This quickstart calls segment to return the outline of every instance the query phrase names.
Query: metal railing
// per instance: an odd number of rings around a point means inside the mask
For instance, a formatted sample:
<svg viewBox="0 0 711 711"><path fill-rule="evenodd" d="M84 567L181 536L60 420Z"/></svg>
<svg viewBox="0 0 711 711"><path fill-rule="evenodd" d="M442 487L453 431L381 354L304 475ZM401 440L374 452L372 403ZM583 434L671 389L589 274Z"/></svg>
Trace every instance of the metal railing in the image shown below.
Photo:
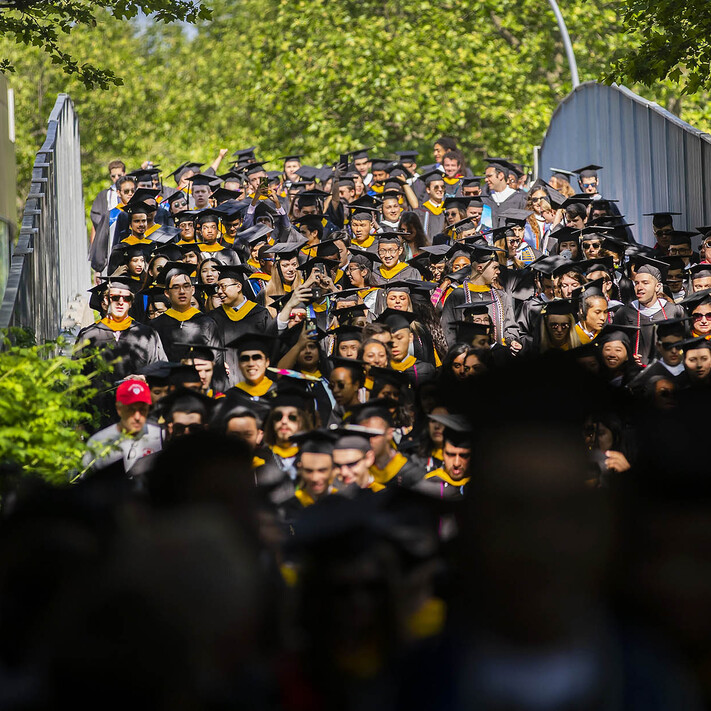
<svg viewBox="0 0 711 711"><path fill-rule="evenodd" d="M633 230L639 242L649 245L655 244L650 219L642 214L657 211L669 211L682 213L673 219L676 229L693 229L711 222L711 136L695 128L654 103L639 96L625 87L587 82L580 85L560 103L553 115L540 150L539 162L541 178L548 179L551 167L573 169L592 163L605 167L600 173L601 194L606 197L617 198L619 211L635 226Z"/></svg>
<svg viewBox="0 0 711 711"><path fill-rule="evenodd" d="M91 287L91 273L87 258L88 249L81 175L80 142L78 120L72 101L67 94L59 94L49 118L46 140L36 155L29 194L25 206L18 240L13 251L7 285L0 310L0 328L15 326L29 329L39 343L56 338L62 332L75 330L80 324L87 289Z"/></svg>

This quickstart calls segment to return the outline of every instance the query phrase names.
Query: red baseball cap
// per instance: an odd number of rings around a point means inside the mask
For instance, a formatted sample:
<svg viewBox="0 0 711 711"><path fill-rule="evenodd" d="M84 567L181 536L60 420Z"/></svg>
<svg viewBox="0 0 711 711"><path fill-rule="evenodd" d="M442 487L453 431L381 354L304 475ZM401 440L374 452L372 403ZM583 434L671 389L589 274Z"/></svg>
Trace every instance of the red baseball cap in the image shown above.
<svg viewBox="0 0 711 711"><path fill-rule="evenodd" d="M138 380L126 380L118 386L116 394L116 402L125 405L130 405L136 403L145 403L150 405L152 402L150 388L145 382Z"/></svg>

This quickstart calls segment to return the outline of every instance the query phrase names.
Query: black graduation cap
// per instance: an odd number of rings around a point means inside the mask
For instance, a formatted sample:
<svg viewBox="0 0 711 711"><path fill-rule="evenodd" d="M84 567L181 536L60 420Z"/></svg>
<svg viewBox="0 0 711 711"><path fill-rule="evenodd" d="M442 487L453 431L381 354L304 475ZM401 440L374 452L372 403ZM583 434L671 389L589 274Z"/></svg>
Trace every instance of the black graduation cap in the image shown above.
<svg viewBox="0 0 711 711"><path fill-rule="evenodd" d="M186 222L190 222L195 223L196 219L197 219L198 211L190 210L186 210L178 213L174 216L174 222L178 225Z"/></svg>
<svg viewBox="0 0 711 711"><path fill-rule="evenodd" d="M216 267L219 274L218 279L231 278L242 284L244 283L244 278L250 275L253 272L249 266L243 265L220 264Z"/></svg>
<svg viewBox="0 0 711 711"><path fill-rule="evenodd" d="M466 303L455 306L454 309L462 312L465 316L469 314L474 315L483 315L488 314L488 306L495 302L493 299L487 299L470 303Z"/></svg>
<svg viewBox="0 0 711 711"><path fill-rule="evenodd" d="M496 253L502 251L499 248L490 246L484 242L473 244L469 243L471 250L472 262L485 263L496 258Z"/></svg>
<svg viewBox="0 0 711 711"><path fill-rule="evenodd" d="M513 208L508 208L508 209L500 213L499 217L504 219L504 223L507 225L513 225L524 226L527 220L533 213L532 211L523 209Z"/></svg>
<svg viewBox="0 0 711 711"><path fill-rule="evenodd" d="M363 205L356 205L353 203L347 206L351 213L351 221L361 220L362 221L370 221L379 213L380 207L370 207Z"/></svg>
<svg viewBox="0 0 711 711"><path fill-rule="evenodd" d="M637 335L641 327L630 325L613 323L605 325L595 340L601 345L614 341L620 341L625 345L629 354L631 351L631 339L636 339Z"/></svg>
<svg viewBox="0 0 711 711"><path fill-rule="evenodd" d="M371 171L379 170L387 172L392 165L393 161L389 159L381 158L371 158Z"/></svg>
<svg viewBox="0 0 711 711"><path fill-rule="evenodd" d="M245 149L235 150L237 151L233 152L232 157L244 160L255 160L255 152L256 148L257 147L253 146Z"/></svg>
<svg viewBox="0 0 711 711"><path fill-rule="evenodd" d="M204 185L212 187L216 183L220 181L215 175L199 173L188 178L189 181L193 186L198 185Z"/></svg>
<svg viewBox="0 0 711 711"><path fill-rule="evenodd" d="M213 410L217 403L217 401L191 388L179 387L173 392L169 394L162 399L160 404L162 412L169 418L174 412L182 411L201 412L204 424L207 422ZM192 380L182 382L196 382ZM184 368L191 366L180 366Z"/></svg>
<svg viewBox="0 0 711 711"><path fill-rule="evenodd" d="M492 166L505 171L503 172L508 172L509 170L513 170L514 166L509 160L505 158L495 157L485 157L484 159L488 166Z"/></svg>
<svg viewBox="0 0 711 711"><path fill-rule="evenodd" d="M141 202L143 202L148 199L152 199L155 200L160 193L160 189L148 188L137 188L131 198L128 202L127 205L135 204Z"/></svg>
<svg viewBox="0 0 711 711"><path fill-rule="evenodd" d="M334 270L338 267L338 263L336 260L320 257L315 257L307 259L303 264L299 265L299 270L303 271L307 278L316 265L321 264L330 272Z"/></svg>
<svg viewBox="0 0 711 711"><path fill-rule="evenodd" d="M489 336L493 327L489 324L481 324L468 321L455 321L453 325L455 330L455 342L459 344L465 344L470 345L475 337L482 336Z"/></svg>
<svg viewBox="0 0 711 711"><path fill-rule="evenodd" d="M180 199L185 200L187 204L188 197L182 190L177 190L166 198L167 202L172 205L175 202ZM145 189L140 189L143 190ZM135 197L135 192L134 195Z"/></svg>
<svg viewBox="0 0 711 711"><path fill-rule="evenodd" d="M192 365L178 363L173 365L168 376L168 384L179 388L186 383L200 383L200 376L196 368ZM167 403L171 402L169 399Z"/></svg>
<svg viewBox="0 0 711 711"><path fill-rule="evenodd" d="M449 244L441 244L435 245L425 246L421 248L421 253L423 253L429 257L431 263L438 263L444 261L446 255L450 248Z"/></svg>
<svg viewBox="0 0 711 711"><path fill-rule="evenodd" d="M154 243L140 243L132 245L123 243L119 243L112 251L112 254L120 254L121 258L127 262L130 259L141 256L148 262L151 253L158 245Z"/></svg>
<svg viewBox="0 0 711 711"><path fill-rule="evenodd" d="M363 259L370 263L368 266L372 269L375 263L380 263L381 261L377 254L377 253L355 248L349 248L349 251L353 256L351 260L363 264Z"/></svg>
<svg viewBox="0 0 711 711"><path fill-rule="evenodd" d="M410 382L409 377L407 373L395 370L391 368L385 368L374 366L370 366L368 376L373 379L374 383L386 383L401 389L410 387Z"/></svg>
<svg viewBox="0 0 711 711"><path fill-rule="evenodd" d="M268 241L268 235L274 230L270 226L259 223L237 233L236 238L252 247L256 246L260 242L264 242Z"/></svg>
<svg viewBox="0 0 711 711"><path fill-rule="evenodd" d="M593 164L589 164L578 169L574 169L574 173L580 176L581 178L586 177L597 177L597 171L602 170L604 167Z"/></svg>
<svg viewBox="0 0 711 711"><path fill-rule="evenodd" d="M182 358L187 359L192 359L196 358L202 360L214 361L216 356L216 351L225 352L226 348L216 346L212 347L204 343L192 342L176 342L172 345L181 349L183 353Z"/></svg>
<svg viewBox="0 0 711 711"><path fill-rule="evenodd" d="M144 376L149 386L159 387L167 384L172 369L180 365L178 362L162 361L156 361L145 366L138 371L139 374Z"/></svg>
<svg viewBox="0 0 711 711"><path fill-rule="evenodd" d="M579 301L576 299L566 299L560 298L547 302L543 307L541 313L544 315L576 315L579 308Z"/></svg>
<svg viewBox="0 0 711 711"><path fill-rule="evenodd" d="M443 181L444 175L441 171L437 170L432 170L427 172L420 176L420 180L422 180L426 186L435 181Z"/></svg>
<svg viewBox="0 0 711 711"><path fill-rule="evenodd" d="M375 235L379 246L382 243L391 243L402 244L402 238L409 233L403 232L382 232Z"/></svg>
<svg viewBox="0 0 711 711"><path fill-rule="evenodd" d="M567 198L562 204L561 208L565 209L569 207L574 204L581 204L585 206L593 202L593 198L591 194L585 193L580 194L576 194Z"/></svg>
<svg viewBox="0 0 711 711"><path fill-rule="evenodd" d="M689 266L686 270L687 274L691 277L691 279L706 277L711 277L711 264L707 263L698 263Z"/></svg>
<svg viewBox="0 0 711 711"><path fill-rule="evenodd" d="M567 180L571 177L575 177L577 173L565 169L555 168L551 167L550 170L553 177L557 177L561 179Z"/></svg>
<svg viewBox="0 0 711 711"><path fill-rule="evenodd" d="M241 195L241 191L239 191L223 188L225 187L219 187L213 191L210 197L215 200L218 205L222 204L228 200L237 199Z"/></svg>
<svg viewBox="0 0 711 711"><path fill-rule="evenodd" d="M218 211L214 208L208 207L201 210L197 213L196 220L197 224L203 224L211 222L217 223L221 220L223 216L221 212Z"/></svg>
<svg viewBox="0 0 711 711"><path fill-rule="evenodd" d="M431 291L437 287L436 283L418 280L395 280L385 283L381 287L385 293L392 291L396 291L410 294L411 293L420 293L427 296Z"/></svg>
<svg viewBox="0 0 711 711"><path fill-rule="evenodd" d="M704 336L700 336L680 341L677 345L684 351L687 351L697 349L707 349L711 350L711 341Z"/></svg>
<svg viewBox="0 0 711 711"><path fill-rule="evenodd" d="M314 166L302 165L296 170L296 174L301 178L308 183L314 182L317 178L319 173L319 169Z"/></svg>
<svg viewBox="0 0 711 711"><path fill-rule="evenodd" d="M356 340L359 341L362 339L362 327L348 324L346 325L341 325L326 332L329 335L334 335L339 343Z"/></svg>
<svg viewBox="0 0 711 711"><path fill-rule="evenodd" d="M284 162L296 160L299 160L304 157L305 154L300 154L292 153L280 157L274 160L284 161Z"/></svg>
<svg viewBox="0 0 711 711"><path fill-rule="evenodd" d="M708 300L711 301L711 290L709 288L694 292L687 296L679 302L687 311L689 313L700 304Z"/></svg>
<svg viewBox="0 0 711 711"><path fill-rule="evenodd" d="M263 166L267 164L270 161L263 161L259 162L253 161L248 163L247 163L240 169L245 176L248 176L254 173L259 172L266 172Z"/></svg>
<svg viewBox="0 0 711 711"><path fill-rule="evenodd" d="M419 152L415 150L401 150L393 152L397 155L401 162L415 162L415 160L419 154Z"/></svg>
<svg viewBox="0 0 711 711"><path fill-rule="evenodd" d="M193 243L179 244L175 245L181 252L183 256L184 256L190 253L194 253L200 255L201 253L200 247L200 243L192 242ZM188 265L190 266L194 268L193 265Z"/></svg>
<svg viewBox="0 0 711 711"><path fill-rule="evenodd" d="M300 453L330 454L338 437L338 434L329 430L320 428L298 433L292 436L290 441L299 446Z"/></svg>
<svg viewBox="0 0 711 711"><path fill-rule="evenodd" d="M393 332L407 328L409 328L410 324L416 320L416 318L413 313L386 308L375 321L386 324L391 330Z"/></svg>
<svg viewBox="0 0 711 711"><path fill-rule="evenodd" d="M174 244L165 244L159 246L154 253L154 258L160 256L165 257L170 262L179 262L183 254L178 246Z"/></svg>
<svg viewBox="0 0 711 711"><path fill-rule="evenodd" d="M595 296L606 298L603 291L604 277L603 277L587 282L583 287L574 290L573 294L574 298L580 296L584 298Z"/></svg>
<svg viewBox="0 0 711 711"><path fill-rule="evenodd" d="M691 319L689 316L684 316L655 322L657 334L658 338L668 335L682 334L682 338L686 332L686 327Z"/></svg>
<svg viewBox="0 0 711 711"><path fill-rule="evenodd" d="M472 430L471 425L464 415L446 413L448 414L432 414L428 415L428 419L444 425L444 440L450 442L456 447L469 447Z"/></svg>
<svg viewBox="0 0 711 711"><path fill-rule="evenodd" d="M370 147L362 148L352 151L348 154L351 158L352 161L355 161L357 159L368 158L368 152L373 149L373 146Z"/></svg>
<svg viewBox="0 0 711 711"><path fill-rule="evenodd" d="M178 174L186 170L190 170L199 171L204 164L189 161L182 164L172 172L168 174L168 177L175 177L177 182Z"/></svg>
<svg viewBox="0 0 711 711"><path fill-rule="evenodd" d="M191 277L195 267L191 264L187 264L183 262L167 262L160 271L157 279L168 288L173 277L180 275Z"/></svg>
<svg viewBox="0 0 711 711"><path fill-rule="evenodd" d="M152 181L154 176L157 176L160 172L159 168L153 167L154 168L140 169L131 172L127 174L135 178L136 182L141 182Z"/></svg>
<svg viewBox="0 0 711 711"><path fill-rule="evenodd" d="M305 225L308 229L312 231L320 229L323 230L324 226L323 223L326 218L324 214L308 214L300 217L293 222L298 225Z"/></svg>
<svg viewBox="0 0 711 711"><path fill-rule="evenodd" d="M559 255L547 255L549 256L544 256L533 262L528 266L532 269L548 276L553 276L555 272L563 268L567 269L572 267L575 263Z"/></svg>
<svg viewBox="0 0 711 711"><path fill-rule="evenodd" d="M466 196L457 196L453 197L449 197L445 198L443 205L445 210L452 208L456 208L464 212L465 212L468 206L470 198Z"/></svg>
<svg viewBox="0 0 711 711"><path fill-rule="evenodd" d="M302 240L283 243L278 243L265 250L265 253L279 255L280 259L286 260L297 256L301 248L305 245L307 241L306 239L302 239Z"/></svg>
<svg viewBox="0 0 711 711"><path fill-rule="evenodd" d="M266 356L270 357L276 337L262 333L246 332L226 344L227 347L235 349L238 353L244 351L255 350L263 352Z"/></svg>
<svg viewBox="0 0 711 711"><path fill-rule="evenodd" d="M643 216L662 217L666 217L679 216L682 214L678 212L666 211L654 211L656 212L644 213L643 212Z"/></svg>
<svg viewBox="0 0 711 711"><path fill-rule="evenodd" d="M638 273L646 273L651 275L659 282L665 281L669 266L667 263L650 257L645 255L637 255L630 260Z"/></svg>
<svg viewBox="0 0 711 711"><path fill-rule="evenodd" d="M347 325L352 318L363 316L369 311L367 305L363 303L359 303L352 306L337 308L332 312L337 318L339 325Z"/></svg>
<svg viewBox="0 0 711 711"><path fill-rule="evenodd" d="M471 176L467 177L462 177L461 182L462 187L476 186L480 185L485 178L485 176Z"/></svg>
<svg viewBox="0 0 711 711"><path fill-rule="evenodd" d="M276 387L269 393L265 396L272 409L280 406L287 407L291 406L304 411L313 412L314 408L314 399L310 387L306 381L298 380L284 375L276 383Z"/></svg>
<svg viewBox="0 0 711 711"><path fill-rule="evenodd" d="M570 267L584 274L602 270L611 273L614 269L614 257L610 256L599 256L599 257L587 260L583 260L576 262L570 262Z"/></svg>
<svg viewBox="0 0 711 711"><path fill-rule="evenodd" d="M156 212L157 207L148 204L142 201L136 201L138 202L126 204L123 209L125 213L130 215L139 214L146 214Z"/></svg>
<svg viewBox="0 0 711 711"><path fill-rule="evenodd" d="M451 246L445 256L447 260L452 260L457 257L463 256L467 258L471 263L471 252L472 248L469 244L457 242Z"/></svg>
<svg viewBox="0 0 711 711"><path fill-rule="evenodd" d="M107 289L116 288L128 289L133 293L137 293L140 289L141 286L140 281L127 276L111 276L105 278L105 282L103 286Z"/></svg>
<svg viewBox="0 0 711 711"><path fill-rule="evenodd" d="M670 245L691 244L691 239L697 234L694 232L678 230L674 230L671 236L670 241Z"/></svg>

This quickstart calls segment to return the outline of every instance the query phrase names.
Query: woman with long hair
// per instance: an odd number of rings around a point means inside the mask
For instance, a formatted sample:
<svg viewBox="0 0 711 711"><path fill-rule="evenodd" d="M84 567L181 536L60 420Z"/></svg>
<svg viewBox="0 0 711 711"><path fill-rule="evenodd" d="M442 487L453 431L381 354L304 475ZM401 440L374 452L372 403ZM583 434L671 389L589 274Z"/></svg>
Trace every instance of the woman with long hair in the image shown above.
<svg viewBox="0 0 711 711"><path fill-rule="evenodd" d="M567 351L580 346L582 343L575 329L576 318L574 314L577 310L576 302L561 299L550 302L544 306L539 327L539 334L538 353L545 353L551 351Z"/></svg>
<svg viewBox="0 0 711 711"><path fill-rule="evenodd" d="M272 316L276 317L276 311L271 305L272 301L269 297L276 297L283 296L292 292L302 281L299 272L298 250L295 250L276 254L271 277L264 290L264 294L265 306L272 312Z"/></svg>
<svg viewBox="0 0 711 711"><path fill-rule="evenodd" d="M418 255L424 246L428 246L429 242L419 217L415 212L404 212L400 218L399 227L399 231L403 233L403 247L404 251L402 259L406 261Z"/></svg>
<svg viewBox="0 0 711 711"><path fill-rule="evenodd" d="M526 220L523 239L530 247L547 253L548 236L555 223L555 219L550 223L547 218L550 214L552 209L547 191L542 187L536 187L529 192L525 209L534 212ZM562 214L556 215L559 223L562 219Z"/></svg>

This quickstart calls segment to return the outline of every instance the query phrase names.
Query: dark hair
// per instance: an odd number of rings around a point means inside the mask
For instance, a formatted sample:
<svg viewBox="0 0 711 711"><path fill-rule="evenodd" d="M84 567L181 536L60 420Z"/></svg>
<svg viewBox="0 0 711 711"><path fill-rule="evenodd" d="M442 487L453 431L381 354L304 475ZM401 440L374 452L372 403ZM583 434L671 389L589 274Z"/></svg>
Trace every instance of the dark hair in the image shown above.
<svg viewBox="0 0 711 711"><path fill-rule="evenodd" d="M433 145L440 145L447 152L457 149L457 140L453 137L446 136L442 136L435 141Z"/></svg>
<svg viewBox="0 0 711 711"><path fill-rule="evenodd" d="M349 372L352 382L355 383L363 384L365 378L362 366L355 362L351 363L339 362L334 367L331 373L338 368L344 368Z"/></svg>
<svg viewBox="0 0 711 711"><path fill-rule="evenodd" d="M383 347L385 350L389 362L390 359L390 350L388 346L384 343L374 338L368 338L362 342L359 348L357 359L362 360L364 352L366 346L376 343Z"/></svg>
<svg viewBox="0 0 711 711"><path fill-rule="evenodd" d="M577 217L584 219L587 217L587 209L585 205L581 203L573 203L568 205L565 210L567 219L573 219ZM553 232L553 237L555 234Z"/></svg>
<svg viewBox="0 0 711 711"><path fill-rule="evenodd" d="M116 182L116 187L118 191L126 182L130 182L136 185L137 183L136 179L129 175L122 175Z"/></svg>
<svg viewBox="0 0 711 711"><path fill-rule="evenodd" d="M391 333L391 329L388 325L383 323L373 322L365 325L361 334L362 339L364 343L368 340L372 339L372 336L378 334Z"/></svg>
<svg viewBox="0 0 711 711"><path fill-rule="evenodd" d="M121 168L124 172L126 171L126 167L124 162L120 160L112 160L108 165L108 170L110 173L112 169L117 168Z"/></svg>
<svg viewBox="0 0 711 711"><path fill-rule="evenodd" d="M465 159L463 154L459 149L454 148L454 149L447 150L442 159L442 161L447 158L456 160L459 164L461 170L465 170Z"/></svg>
<svg viewBox="0 0 711 711"><path fill-rule="evenodd" d="M452 374L452 364L455 359L463 354L469 355L471 348L469 345L461 343L457 343L450 348L442 362L441 370L443 374Z"/></svg>
<svg viewBox="0 0 711 711"><path fill-rule="evenodd" d="M407 211L402 214L399 223L399 228L402 232L403 227L413 227L415 232L414 241L415 248L419 250L428 244L427 236L424 230L419 216L413 212Z"/></svg>

